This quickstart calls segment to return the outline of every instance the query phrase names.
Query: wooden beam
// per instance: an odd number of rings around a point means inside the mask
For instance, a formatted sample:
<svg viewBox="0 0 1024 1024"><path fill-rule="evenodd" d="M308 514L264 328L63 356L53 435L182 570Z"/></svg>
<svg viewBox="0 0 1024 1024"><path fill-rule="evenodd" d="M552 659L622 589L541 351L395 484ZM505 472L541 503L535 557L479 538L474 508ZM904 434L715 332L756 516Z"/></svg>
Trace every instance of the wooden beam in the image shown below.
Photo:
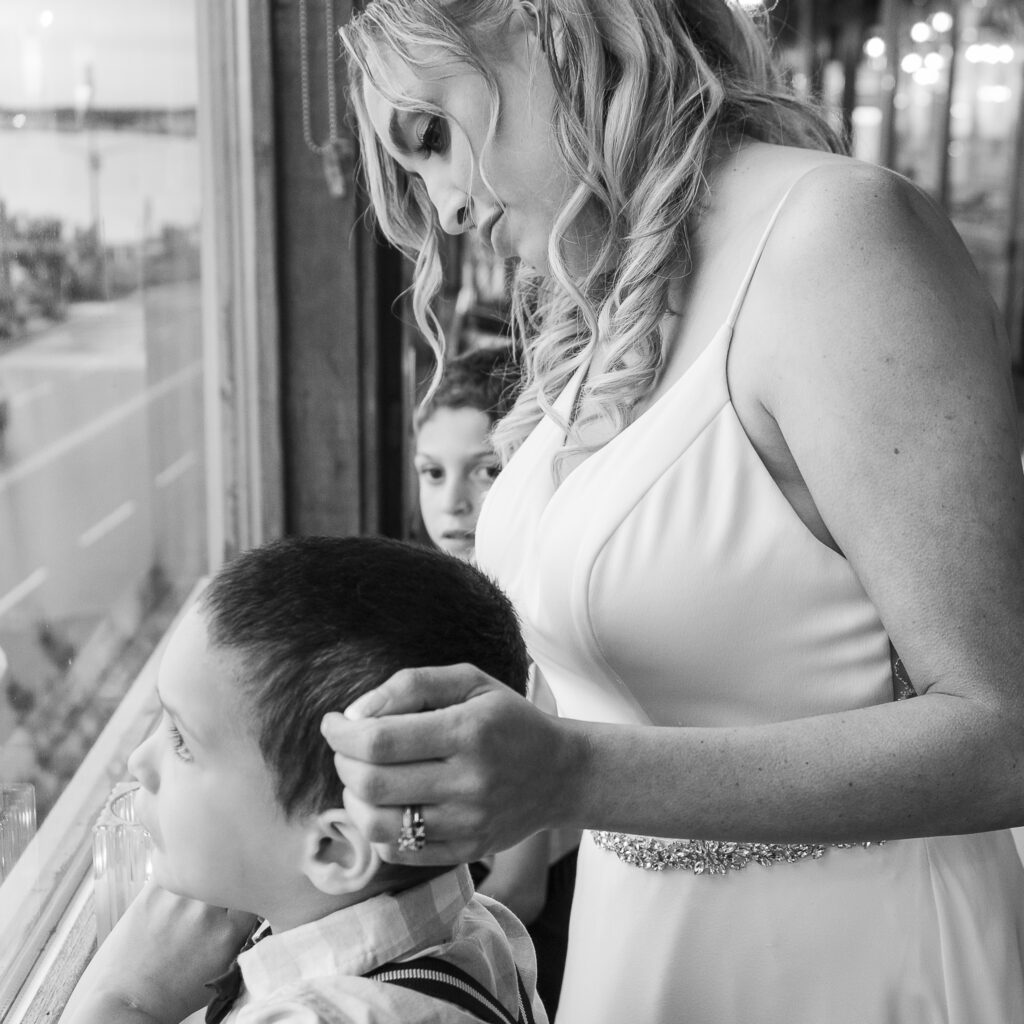
<svg viewBox="0 0 1024 1024"><path fill-rule="evenodd" d="M344 125L344 73L337 36L327 37L325 4L330 2L335 27L350 14L349 0L306 0L306 39L300 31L301 0L273 0L273 33L278 247L285 480L286 533L343 535L400 531L401 518L403 441L390 425L400 396L401 327L390 308L400 289L397 255L379 243L365 221L365 199L354 186L350 164L345 166L345 195L331 194L322 157L308 146L303 127L306 110L311 141L319 147L329 139L329 60L335 71L335 102L342 133L355 145Z"/></svg>

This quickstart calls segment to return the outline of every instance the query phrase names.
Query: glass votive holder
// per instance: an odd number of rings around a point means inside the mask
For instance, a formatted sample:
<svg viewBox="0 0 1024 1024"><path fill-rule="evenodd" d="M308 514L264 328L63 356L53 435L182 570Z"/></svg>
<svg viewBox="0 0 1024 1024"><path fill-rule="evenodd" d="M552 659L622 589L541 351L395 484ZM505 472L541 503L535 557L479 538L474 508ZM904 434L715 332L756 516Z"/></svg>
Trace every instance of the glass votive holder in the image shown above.
<svg viewBox="0 0 1024 1024"><path fill-rule="evenodd" d="M0 783L0 883L6 878L36 832L36 806L34 785L27 783Z"/></svg>
<svg viewBox="0 0 1024 1024"><path fill-rule="evenodd" d="M94 902L98 942L102 942L151 875L151 836L136 818L134 800L139 783L125 782L114 787L93 829L93 862Z"/></svg>

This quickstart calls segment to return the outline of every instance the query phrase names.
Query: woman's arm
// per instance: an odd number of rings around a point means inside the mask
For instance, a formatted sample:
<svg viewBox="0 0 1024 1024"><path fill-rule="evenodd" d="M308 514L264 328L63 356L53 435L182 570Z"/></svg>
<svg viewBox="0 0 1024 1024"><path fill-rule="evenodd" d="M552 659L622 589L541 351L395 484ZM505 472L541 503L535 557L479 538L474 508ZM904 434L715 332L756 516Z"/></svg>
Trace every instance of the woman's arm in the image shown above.
<svg viewBox="0 0 1024 1024"><path fill-rule="evenodd" d="M433 844L419 858L441 858L509 843L540 827L568 825L668 836L777 841L853 841L982 830L1024 823L1024 490L1006 345L991 303L950 227L924 198L889 173L850 163L814 172L791 196L755 277L743 314L761 332L764 410L773 418L826 527L859 577L922 695L910 701L777 724L739 728L644 728L577 723L540 716L468 668L401 673L349 712L354 716L442 708L433 715L325 721L353 814L392 859L401 803L423 803Z"/></svg>

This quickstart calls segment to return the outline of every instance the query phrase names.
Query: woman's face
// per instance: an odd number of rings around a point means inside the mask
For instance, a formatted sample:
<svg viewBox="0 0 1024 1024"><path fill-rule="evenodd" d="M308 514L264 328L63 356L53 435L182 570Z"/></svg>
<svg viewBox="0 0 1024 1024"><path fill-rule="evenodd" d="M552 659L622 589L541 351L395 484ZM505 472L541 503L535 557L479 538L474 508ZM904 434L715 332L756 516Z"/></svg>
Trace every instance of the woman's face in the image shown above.
<svg viewBox="0 0 1024 1024"><path fill-rule="evenodd" d="M483 244L503 259L515 257L543 272L548 270L547 247L556 215L573 189L557 150L552 130L555 95L547 63L533 29L516 20L500 50L507 55L494 69L502 102L495 135L485 149L492 103L483 77L439 53L435 62L427 50L422 51L423 67L412 68L393 56L387 62L389 89L415 103L422 101L444 111L443 118L430 111L397 110L370 82L365 86L364 96L370 119L383 147L408 174L421 178L444 231L453 234L476 228Z"/></svg>

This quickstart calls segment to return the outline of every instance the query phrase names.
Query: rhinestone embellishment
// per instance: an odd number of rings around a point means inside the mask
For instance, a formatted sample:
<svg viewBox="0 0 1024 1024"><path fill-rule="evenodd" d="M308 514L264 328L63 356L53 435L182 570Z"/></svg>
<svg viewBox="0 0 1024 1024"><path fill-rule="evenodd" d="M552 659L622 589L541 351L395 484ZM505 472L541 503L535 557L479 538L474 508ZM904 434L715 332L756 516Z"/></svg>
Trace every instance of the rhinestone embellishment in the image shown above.
<svg viewBox="0 0 1024 1024"><path fill-rule="evenodd" d="M599 848L610 852L626 864L648 870L684 869L696 874L724 875L730 870L740 870L753 862L765 867L779 863L793 863L810 858L817 861L829 849L867 848L883 844L874 842L823 844L786 844L699 840L665 840L651 837L604 831L591 831L592 839Z"/></svg>

